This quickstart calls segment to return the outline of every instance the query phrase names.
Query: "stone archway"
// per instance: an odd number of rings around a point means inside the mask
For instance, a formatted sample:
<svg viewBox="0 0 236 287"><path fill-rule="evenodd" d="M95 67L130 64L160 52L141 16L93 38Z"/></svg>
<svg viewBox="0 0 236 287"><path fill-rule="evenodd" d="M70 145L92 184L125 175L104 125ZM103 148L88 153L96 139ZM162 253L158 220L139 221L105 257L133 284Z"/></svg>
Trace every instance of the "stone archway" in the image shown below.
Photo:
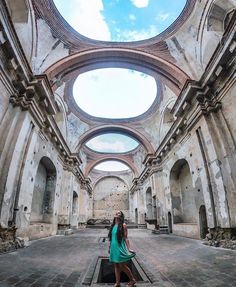
<svg viewBox="0 0 236 287"><path fill-rule="evenodd" d="M34 187L31 207L30 226L30 239L34 239L51 235L53 231L54 204L56 183L57 176L56 169L54 165L50 159L44 156L40 161L38 167L36 175Z"/></svg>
<svg viewBox="0 0 236 287"><path fill-rule="evenodd" d="M53 214L54 195L55 191L56 183L56 169L54 165L50 159L44 156L40 161L38 167L36 175L34 188L31 209L31 215L30 222L44 222L51 223Z"/></svg>
<svg viewBox="0 0 236 287"><path fill-rule="evenodd" d="M170 185L171 197L173 220L173 233L180 235L197 238L199 238L199 234L197 221L198 217L198 209L196 205L195 198L195 190L193 186L192 180L192 176L190 170L189 164L185 159L181 159L176 162L172 168L170 174Z"/></svg>
<svg viewBox="0 0 236 287"><path fill-rule="evenodd" d="M186 160L182 159L177 161L171 170L170 179L171 194L173 214L173 223L196 223L196 217L197 213L192 184L192 179L189 166Z"/></svg>
<svg viewBox="0 0 236 287"><path fill-rule="evenodd" d="M149 187L146 192L146 218L148 219L152 219L153 214L152 205L152 192L151 187Z"/></svg>

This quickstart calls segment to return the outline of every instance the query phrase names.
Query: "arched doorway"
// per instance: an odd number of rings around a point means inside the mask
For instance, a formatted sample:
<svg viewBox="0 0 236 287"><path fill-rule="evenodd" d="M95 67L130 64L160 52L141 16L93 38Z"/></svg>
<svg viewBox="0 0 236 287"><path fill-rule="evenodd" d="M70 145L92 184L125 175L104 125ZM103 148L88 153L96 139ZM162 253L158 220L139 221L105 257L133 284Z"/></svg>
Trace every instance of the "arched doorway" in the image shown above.
<svg viewBox="0 0 236 287"><path fill-rule="evenodd" d="M170 177L171 199L172 199L173 221L174 224L179 223L197 223L197 211L194 194L194 189L192 185L192 178L189 166L186 160L182 159L177 161L171 170Z"/></svg>
<svg viewBox="0 0 236 287"><path fill-rule="evenodd" d="M200 238L204 239L205 238L207 233L208 233L208 226L207 221L206 210L205 205L201 205L199 211L199 216L200 232Z"/></svg>
<svg viewBox="0 0 236 287"><path fill-rule="evenodd" d="M171 170L170 177L171 204L172 206L172 232L177 235L189 237L194 238L199 238L198 215L198 205L201 200L202 203L201 193L196 193L196 189L193 185L192 176L188 162L184 158L176 162Z"/></svg>
<svg viewBox="0 0 236 287"><path fill-rule="evenodd" d="M138 224L138 210L139 209L135 208L135 223Z"/></svg>
<svg viewBox="0 0 236 287"><path fill-rule="evenodd" d="M40 222L51 223L52 221L55 192L56 182L56 169L54 165L50 159L44 156L40 161L38 167L36 175L32 201L31 210L31 215L30 220L31 224L36 222Z"/></svg>
<svg viewBox="0 0 236 287"><path fill-rule="evenodd" d="M152 192L150 187L149 187L146 192L146 217L148 219L152 219L152 213L153 215L152 206Z"/></svg>
<svg viewBox="0 0 236 287"><path fill-rule="evenodd" d="M170 212L168 212L168 227L169 233L172 233L172 216Z"/></svg>

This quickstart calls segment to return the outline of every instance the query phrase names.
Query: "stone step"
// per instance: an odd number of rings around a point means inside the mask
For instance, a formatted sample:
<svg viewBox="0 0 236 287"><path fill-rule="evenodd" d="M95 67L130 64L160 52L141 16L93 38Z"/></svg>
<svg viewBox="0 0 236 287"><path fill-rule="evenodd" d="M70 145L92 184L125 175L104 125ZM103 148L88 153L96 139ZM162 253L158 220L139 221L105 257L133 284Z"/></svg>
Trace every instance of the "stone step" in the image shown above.
<svg viewBox="0 0 236 287"><path fill-rule="evenodd" d="M169 230L167 225L160 225L158 229L155 229L151 232L154 234L169 234Z"/></svg>
<svg viewBox="0 0 236 287"><path fill-rule="evenodd" d="M138 228L141 229L147 229L147 225L145 224L138 224Z"/></svg>

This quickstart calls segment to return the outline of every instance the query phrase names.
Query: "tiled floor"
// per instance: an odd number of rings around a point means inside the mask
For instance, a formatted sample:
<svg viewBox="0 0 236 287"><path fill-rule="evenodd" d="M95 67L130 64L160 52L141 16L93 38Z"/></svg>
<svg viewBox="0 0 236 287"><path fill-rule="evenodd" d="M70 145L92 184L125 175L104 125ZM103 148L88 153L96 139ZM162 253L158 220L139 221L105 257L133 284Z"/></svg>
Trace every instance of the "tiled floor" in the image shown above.
<svg viewBox="0 0 236 287"><path fill-rule="evenodd" d="M0 287L8 286L37 287L75 287L82 286L89 267L96 257L101 256L107 256L108 242L104 242L100 239L108 234L105 229L82 229L75 234L67 236L56 236L30 242L29 247L7 254L0 255ZM148 230L129 229L129 235L132 247L137 253L137 258L144 270L148 272L153 283L145 286L174 286L219 287L236 286L236 251L210 247L203 245L201 241L179 237L172 235L154 235Z"/></svg>

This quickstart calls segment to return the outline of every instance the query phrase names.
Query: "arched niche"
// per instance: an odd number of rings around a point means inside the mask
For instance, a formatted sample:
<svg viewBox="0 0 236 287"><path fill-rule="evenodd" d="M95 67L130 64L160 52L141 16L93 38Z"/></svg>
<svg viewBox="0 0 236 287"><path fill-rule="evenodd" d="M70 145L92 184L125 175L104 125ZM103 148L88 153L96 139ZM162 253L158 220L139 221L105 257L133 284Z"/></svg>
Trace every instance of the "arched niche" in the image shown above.
<svg viewBox="0 0 236 287"><path fill-rule="evenodd" d="M214 2L212 6L208 17L207 26L208 31L214 31L218 33L223 34L224 31L227 27L232 17L235 10L235 6L236 2L233 0L228 0L224 1L218 0Z"/></svg>
<svg viewBox="0 0 236 287"><path fill-rule="evenodd" d="M180 223L190 223L194 224L197 223L197 210L195 200L194 190L192 182L192 178L188 162L184 159L182 159L177 161L174 165L171 170L170 177L170 187L172 204L173 216L173 224Z"/></svg>
<svg viewBox="0 0 236 287"><path fill-rule="evenodd" d="M56 169L54 165L50 159L44 156L40 161L38 167L36 175L31 208L31 213L30 220L31 224L39 222L52 223L54 203L56 183L57 174L56 173Z"/></svg>
<svg viewBox="0 0 236 287"><path fill-rule="evenodd" d="M160 141L164 138L167 133L172 125L174 121L175 120L172 112L171 111L174 104L176 100L176 97L172 98L170 100L163 109L161 113L161 116L159 128L159 135Z"/></svg>
<svg viewBox="0 0 236 287"><path fill-rule="evenodd" d="M14 23L27 23L28 19L28 11L29 13L28 5L28 1L26 0L10 0L12 1L7 1L9 11L11 15L11 18Z"/></svg>
<svg viewBox="0 0 236 287"><path fill-rule="evenodd" d="M149 188L146 191L146 218L148 219L152 219L153 216L152 211L152 192L151 187L147 187Z"/></svg>
<svg viewBox="0 0 236 287"><path fill-rule="evenodd" d="M72 212L73 216L74 214L78 214L79 205L79 201L78 194L74 191L73 192L72 208Z"/></svg>

